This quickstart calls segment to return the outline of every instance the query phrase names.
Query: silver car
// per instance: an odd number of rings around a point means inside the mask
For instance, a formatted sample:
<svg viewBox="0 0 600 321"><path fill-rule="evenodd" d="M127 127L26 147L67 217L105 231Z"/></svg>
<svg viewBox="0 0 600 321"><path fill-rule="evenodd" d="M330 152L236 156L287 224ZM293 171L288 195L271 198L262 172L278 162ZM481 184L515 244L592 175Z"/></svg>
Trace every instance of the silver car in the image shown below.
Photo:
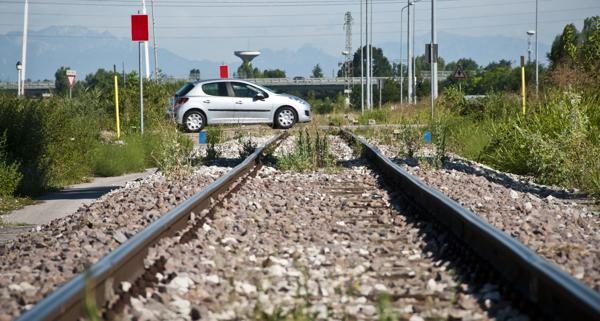
<svg viewBox="0 0 600 321"><path fill-rule="evenodd" d="M220 79L218 80L206 80L187 83L176 92L170 113L178 124L182 125L187 132L199 132L206 124L253 124L264 123L271 124L275 127L285 129L291 128L296 122L311 122L311 107L305 100L291 95L274 93L268 89L246 81L233 79Z"/></svg>

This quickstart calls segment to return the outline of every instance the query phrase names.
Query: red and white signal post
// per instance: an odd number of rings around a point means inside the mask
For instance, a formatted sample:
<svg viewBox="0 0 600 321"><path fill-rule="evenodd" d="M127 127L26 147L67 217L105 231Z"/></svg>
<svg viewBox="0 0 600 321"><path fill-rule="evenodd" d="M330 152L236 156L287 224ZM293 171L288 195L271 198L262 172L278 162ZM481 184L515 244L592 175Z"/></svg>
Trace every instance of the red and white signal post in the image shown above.
<svg viewBox="0 0 600 321"><path fill-rule="evenodd" d="M140 94L140 117L141 133L143 136L144 130L144 117L143 94L143 82L141 66L141 44L148 41L149 36L148 27L148 15L144 14L140 14L136 15L131 15L131 27L132 41L137 41L138 43L139 72Z"/></svg>

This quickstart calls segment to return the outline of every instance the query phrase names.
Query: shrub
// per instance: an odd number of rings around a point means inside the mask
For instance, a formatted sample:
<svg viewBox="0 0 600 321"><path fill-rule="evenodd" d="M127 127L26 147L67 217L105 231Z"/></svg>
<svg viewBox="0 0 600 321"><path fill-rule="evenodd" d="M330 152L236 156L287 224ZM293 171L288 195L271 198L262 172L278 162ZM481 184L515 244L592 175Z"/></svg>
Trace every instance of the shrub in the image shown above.
<svg viewBox="0 0 600 321"><path fill-rule="evenodd" d="M220 157L221 153L217 148L217 145L222 142L223 134L223 129L219 126L210 126L206 128L207 144L207 152L206 156L204 160L208 162L214 161Z"/></svg>
<svg viewBox="0 0 600 321"><path fill-rule="evenodd" d="M167 123L164 122L155 124L157 129L152 132L145 146L146 152L152 156L153 162L168 178L177 178L183 176L188 175L191 170L191 154L193 147L192 141L182 134L173 123Z"/></svg>
<svg viewBox="0 0 600 321"><path fill-rule="evenodd" d="M22 178L22 175L19 170L20 165L18 162L10 161L8 156L5 150L6 148L6 130L0 137L0 197L5 197L14 195L19 185Z"/></svg>
<svg viewBox="0 0 600 321"><path fill-rule="evenodd" d="M141 138L136 135L129 136L123 144L116 143L100 144L95 152L94 174L105 177L122 175L127 173L143 171L145 168L145 154L144 145Z"/></svg>

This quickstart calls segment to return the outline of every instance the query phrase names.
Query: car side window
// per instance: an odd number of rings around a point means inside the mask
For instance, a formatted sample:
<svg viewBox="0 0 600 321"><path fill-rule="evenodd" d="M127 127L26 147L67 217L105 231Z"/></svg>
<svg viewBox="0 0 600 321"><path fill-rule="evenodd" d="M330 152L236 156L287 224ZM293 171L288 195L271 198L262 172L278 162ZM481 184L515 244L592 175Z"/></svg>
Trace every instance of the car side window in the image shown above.
<svg viewBox="0 0 600 321"><path fill-rule="evenodd" d="M264 93L260 90L256 88L243 83L235 83L235 82L231 84L235 97L252 98L253 98L259 93Z"/></svg>
<svg viewBox="0 0 600 321"><path fill-rule="evenodd" d="M203 84L202 87L203 92L208 95L213 96L228 96L226 84L225 82L214 82L216 83L211 83Z"/></svg>

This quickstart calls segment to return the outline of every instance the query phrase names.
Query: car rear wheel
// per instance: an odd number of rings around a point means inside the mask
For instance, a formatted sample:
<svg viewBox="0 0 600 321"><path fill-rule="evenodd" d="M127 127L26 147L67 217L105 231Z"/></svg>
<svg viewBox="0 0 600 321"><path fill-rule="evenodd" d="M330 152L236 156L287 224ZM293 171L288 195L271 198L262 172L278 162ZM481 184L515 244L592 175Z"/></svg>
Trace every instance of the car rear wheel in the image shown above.
<svg viewBox="0 0 600 321"><path fill-rule="evenodd" d="M187 112L184 116L183 123L185 130L189 132L198 132L203 129L206 124L206 119L204 115L199 111L195 110L192 110Z"/></svg>
<svg viewBox="0 0 600 321"><path fill-rule="evenodd" d="M295 123L296 121L296 117L294 111L289 107L281 107L276 113L275 117L275 121L276 127L283 129L288 129L292 127Z"/></svg>

